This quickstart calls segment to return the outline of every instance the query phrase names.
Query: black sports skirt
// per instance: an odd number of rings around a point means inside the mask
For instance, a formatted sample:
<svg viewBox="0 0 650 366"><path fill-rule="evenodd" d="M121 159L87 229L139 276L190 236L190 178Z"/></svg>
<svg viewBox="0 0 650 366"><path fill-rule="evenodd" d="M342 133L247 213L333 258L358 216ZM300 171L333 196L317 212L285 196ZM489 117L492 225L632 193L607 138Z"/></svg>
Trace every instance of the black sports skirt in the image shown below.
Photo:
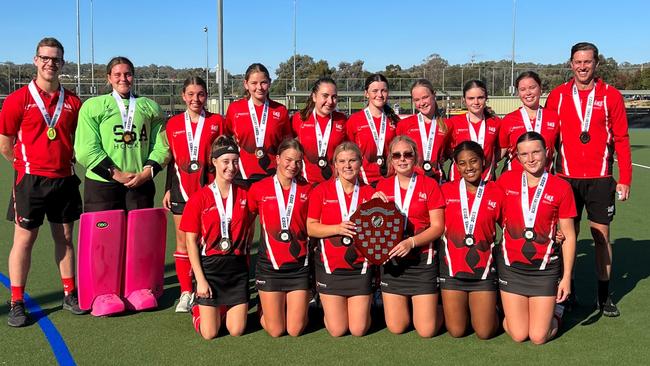
<svg viewBox="0 0 650 366"><path fill-rule="evenodd" d="M236 305L248 302L249 297L248 282L248 268L247 257L242 255L214 255L201 257L201 265L205 276L212 291L212 298L206 298L196 297L194 302L200 305L212 306L229 305Z"/></svg>
<svg viewBox="0 0 650 366"><path fill-rule="evenodd" d="M438 293L439 289L438 276L438 260L434 257L429 265L427 264L428 254L421 254L416 257L397 258L389 261L381 267L381 281L380 283L382 292L408 296L431 294Z"/></svg>

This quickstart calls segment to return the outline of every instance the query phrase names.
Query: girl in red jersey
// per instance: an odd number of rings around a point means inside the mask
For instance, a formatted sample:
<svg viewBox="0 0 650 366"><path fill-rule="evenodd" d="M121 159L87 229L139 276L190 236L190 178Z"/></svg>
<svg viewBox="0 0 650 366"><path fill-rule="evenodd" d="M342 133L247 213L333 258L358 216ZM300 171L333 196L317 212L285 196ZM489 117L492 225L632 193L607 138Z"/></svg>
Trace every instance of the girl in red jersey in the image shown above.
<svg viewBox="0 0 650 366"><path fill-rule="evenodd" d="M175 265L181 293L175 312L189 312L192 299L192 282L191 267L185 243L185 233L179 230L180 221L186 203L191 195L213 179L214 174L210 173L210 161L211 145L215 138L223 133L222 129L223 121L220 115L204 111L205 103L207 99L207 87L205 81L199 77L188 77L183 84L182 97L187 107L186 111L169 119L166 125L166 135L172 155L172 161L168 164L166 190L162 203L164 208L172 212L175 226L176 240Z"/></svg>
<svg viewBox="0 0 650 366"><path fill-rule="evenodd" d="M468 110L466 114L453 116L449 121L451 131L448 145L449 150L453 150L458 145L462 142L470 140L478 143L484 151L486 168L483 174L484 179L493 179L497 156L500 152L498 148L498 137L501 120L495 115L491 111L486 105L488 96L486 84L479 80L470 80L463 86L463 96L465 104ZM459 173L454 163L451 165L449 175L449 180L452 181L459 178Z"/></svg>
<svg viewBox="0 0 650 366"><path fill-rule="evenodd" d="M292 126L294 135L298 138L305 150L303 175L307 181L313 184L320 183L330 178L333 172L331 163L334 148L346 139L346 132L345 128L346 118L344 114L336 111L337 101L337 86L333 79L326 77L322 77L315 82L306 105L300 112L293 115Z"/></svg>
<svg viewBox="0 0 650 366"><path fill-rule="evenodd" d="M552 110L540 107L540 98L542 93L541 80L538 74L532 71L527 71L520 74L515 81L519 97L523 106L505 116L502 121L499 133L499 144L501 148L501 157L508 157L508 164L504 165L504 170L513 170L521 173L523 169L516 156L516 140L525 132L534 131L539 133L544 137L547 148L547 171L551 168L553 159L555 142L558 138L560 125L557 113Z"/></svg>
<svg viewBox="0 0 650 366"><path fill-rule="evenodd" d="M261 230L261 241L257 257L256 272L256 286L258 290L262 309L260 321L265 330L273 337L280 337L286 330L290 336L300 336L307 323L307 312L310 292L308 252L308 240L306 224L309 195L312 187L300 177L303 158L303 150L301 144L295 139L286 139L280 144L276 158L278 172L272 177L267 177L253 185L249 193L249 207L252 213L258 212L260 216Z"/></svg>
<svg viewBox="0 0 650 366"><path fill-rule="evenodd" d="M497 297L497 278L494 265L493 250L496 237L496 224L500 221L501 209L504 196L500 188L494 182L482 180L485 159L483 151L478 143L471 141L464 141L455 148L453 155L454 162L459 170L461 179L446 183L442 187L446 205L445 212L445 232L442 242L440 265L440 281L446 328L452 337L461 337L465 335L469 321L477 337L484 339L491 338L496 333L499 323L496 309Z"/></svg>
<svg viewBox="0 0 650 366"><path fill-rule="evenodd" d="M312 193L308 209L307 228L310 237L319 239L316 255L318 259L315 264L316 284L324 311L324 321L329 334L336 337L343 336L349 330L353 336L363 336L370 327L370 310L372 287L373 269L365 258L358 253L354 246L344 245L343 237L356 235L355 226L349 219L359 205L371 199L374 192L373 188L360 182L359 175L362 163L362 157L359 149L354 143L346 141L336 147L334 154L334 165L337 176L317 186Z"/></svg>
<svg viewBox="0 0 650 366"><path fill-rule="evenodd" d="M363 157L361 172L361 176L365 184L376 185L380 178L386 176L388 171L388 165L386 159L386 152L389 143L395 135L396 125L400 120L388 103L388 80L382 74L372 74L365 81L365 96L368 100L368 107L351 115L346 124L347 138L359 147Z"/></svg>
<svg viewBox="0 0 650 366"><path fill-rule="evenodd" d="M391 259L381 267L381 285L386 325L391 332L397 334L405 332L411 321L409 302L413 303L412 317L414 326L418 334L423 337L433 337L442 325L442 314L438 314L437 308L438 300L438 278L437 259L434 242L442 235L444 227L444 200L437 182L433 179L416 172L414 168L418 159L417 145L410 137L398 135L390 142L391 173L395 173L394 177L381 179L377 186L377 192L389 201L394 202L406 218L404 239L389 252Z"/></svg>
<svg viewBox="0 0 650 366"><path fill-rule="evenodd" d="M277 147L285 137L291 137L291 128L287 109L282 105L269 99L269 89L272 82L267 68L259 63L253 63L246 71L244 81L245 94L243 98L230 104L226 113L225 128L226 134L234 136L240 148L239 173L237 180L249 185L275 173Z"/></svg>
<svg viewBox="0 0 650 366"><path fill-rule="evenodd" d="M248 193L245 189L233 183L238 169L239 154L236 142L229 136L220 136L213 142L211 150L211 161L215 169L215 180L192 195L187 203L181 219L180 230L186 232L186 244L196 283L194 306L192 310L194 328L206 339L216 338L224 315L227 329L232 336L242 335L246 326L248 307L248 259L250 240L250 232L253 221L247 206Z"/></svg>
<svg viewBox="0 0 650 366"><path fill-rule="evenodd" d="M436 103L436 96L432 83L425 79L417 79L411 88L411 95L413 103L419 114L411 116L399 122L396 131L396 135L406 135L416 142L417 146L418 159L417 164L419 169L421 167L425 175L434 178L437 182L442 182L444 178L442 170L442 165L444 161L444 148L446 144L448 128Z"/></svg>
<svg viewBox="0 0 650 366"><path fill-rule="evenodd" d="M536 344L543 344L557 333L563 308L558 304L566 299L570 292L570 281L575 255L576 238L573 222L576 212L572 189L566 181L545 171L546 161L546 148L543 136L534 131L523 134L517 141L517 156L523 167L523 174L513 171L504 173L496 183L505 191L503 239L497 258L498 276L505 316L503 323L505 331L518 343L529 339ZM565 238L562 244L557 243L554 239L558 225Z"/></svg>

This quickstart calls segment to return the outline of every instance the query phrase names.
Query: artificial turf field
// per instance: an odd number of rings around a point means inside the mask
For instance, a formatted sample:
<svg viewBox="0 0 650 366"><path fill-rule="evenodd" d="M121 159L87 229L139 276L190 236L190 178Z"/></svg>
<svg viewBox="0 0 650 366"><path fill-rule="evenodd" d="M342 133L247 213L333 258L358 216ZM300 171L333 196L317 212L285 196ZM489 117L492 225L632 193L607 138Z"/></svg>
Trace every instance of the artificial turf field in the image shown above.
<svg viewBox="0 0 650 366"><path fill-rule="evenodd" d="M296 338L285 336L274 340L262 330L254 314L250 314L246 335L237 338L224 335L212 341L205 341L194 332L189 315L174 313L174 303L179 294L172 257L174 247L173 224L169 218L165 283L165 292L160 301L159 309L149 312L125 314L108 318L77 316L61 310L61 285L53 258L52 242L47 224L43 226L33 252L32 265L26 290L33 301L44 310L39 322L24 328L12 329L5 324L10 290L0 285L0 365L30 365L55 364L59 361L84 365L159 364L307 364L311 365L332 364L489 364L606 364L625 365L648 364L650 353L647 329L650 325L650 223L647 215L650 198L650 169L634 166L632 200L617 205L617 215L612 227L612 240L614 244L614 270L612 276L614 299L622 313L620 318L602 318L593 308L596 290L595 283L593 245L585 224L579 237L576 264L577 294L581 305L566 315L560 336L544 346L535 346L529 343L515 344L505 333L487 341L480 341L472 333L457 340L444 333L431 339L422 339L413 331L400 335L392 335L384 326L381 314L373 316L373 325L368 335L360 338L350 336L334 339L328 335L322 324L322 315L316 311L310 312L310 323L304 335ZM631 130L631 139L634 163L650 167L650 130ZM7 259L12 241L12 223L3 220L0 225L0 280L7 277ZM8 197L14 172L4 159L0 164L0 197ZM64 342L49 341L45 334L51 335L55 327ZM160 205L164 174L156 178L159 189L156 201Z"/></svg>

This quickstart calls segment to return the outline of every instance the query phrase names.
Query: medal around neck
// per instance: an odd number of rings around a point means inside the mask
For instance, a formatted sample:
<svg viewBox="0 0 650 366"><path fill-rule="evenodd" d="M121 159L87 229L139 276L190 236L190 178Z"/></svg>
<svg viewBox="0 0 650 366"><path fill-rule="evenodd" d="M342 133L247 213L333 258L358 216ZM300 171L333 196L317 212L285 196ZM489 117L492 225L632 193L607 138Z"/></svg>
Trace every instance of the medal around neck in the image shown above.
<svg viewBox="0 0 650 366"><path fill-rule="evenodd" d="M222 251L227 253L231 251L232 247L232 241L228 238L222 238L219 243L219 249Z"/></svg>
<svg viewBox="0 0 650 366"><path fill-rule="evenodd" d="M281 230L279 235L280 241L287 243L289 243L290 242L292 238L291 234L289 230Z"/></svg>
<svg viewBox="0 0 650 366"><path fill-rule="evenodd" d="M590 136L589 132L585 131L584 131L580 134L579 138L582 144L587 144L589 141L590 143Z"/></svg>
<svg viewBox="0 0 650 366"><path fill-rule="evenodd" d="M430 161L424 161L423 164L423 170L427 173L431 172L433 167Z"/></svg>
<svg viewBox="0 0 650 366"><path fill-rule="evenodd" d="M57 135L55 128L51 127L50 126L47 130L47 136L49 140L55 140Z"/></svg>
<svg viewBox="0 0 650 366"><path fill-rule="evenodd" d="M265 157L265 152L263 148L256 148L255 151L255 155L257 159L261 159Z"/></svg>
<svg viewBox="0 0 650 366"><path fill-rule="evenodd" d="M474 236L471 234L467 234L464 239L464 244L469 247L470 247L476 244L476 242Z"/></svg>
<svg viewBox="0 0 650 366"><path fill-rule="evenodd" d="M523 234L522 235L525 240L531 242L535 240L536 238L536 232L532 229L534 228L526 228L523 232Z"/></svg>
<svg viewBox="0 0 650 366"><path fill-rule="evenodd" d="M130 145L134 143L136 139L135 137L135 133L131 131L124 131L122 136L122 140L125 144Z"/></svg>
<svg viewBox="0 0 650 366"><path fill-rule="evenodd" d="M192 161L190 161L189 168L189 172L192 173L199 171L200 165L198 161L194 160Z"/></svg>
<svg viewBox="0 0 650 366"><path fill-rule="evenodd" d="M328 165L327 159L324 157L319 157L318 159L318 163L317 163L320 168L323 169Z"/></svg>

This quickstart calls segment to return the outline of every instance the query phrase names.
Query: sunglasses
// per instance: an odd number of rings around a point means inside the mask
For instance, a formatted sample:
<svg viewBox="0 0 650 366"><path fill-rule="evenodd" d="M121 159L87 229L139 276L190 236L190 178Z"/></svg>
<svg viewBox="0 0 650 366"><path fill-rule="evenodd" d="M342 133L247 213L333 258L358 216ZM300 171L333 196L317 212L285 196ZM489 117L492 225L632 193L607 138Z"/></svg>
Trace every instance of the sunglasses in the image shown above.
<svg viewBox="0 0 650 366"><path fill-rule="evenodd" d="M403 158L407 160L409 160L414 158L414 152L410 151L408 152L402 152L404 153L399 152L395 152L391 154L391 158L394 160L400 160Z"/></svg>

